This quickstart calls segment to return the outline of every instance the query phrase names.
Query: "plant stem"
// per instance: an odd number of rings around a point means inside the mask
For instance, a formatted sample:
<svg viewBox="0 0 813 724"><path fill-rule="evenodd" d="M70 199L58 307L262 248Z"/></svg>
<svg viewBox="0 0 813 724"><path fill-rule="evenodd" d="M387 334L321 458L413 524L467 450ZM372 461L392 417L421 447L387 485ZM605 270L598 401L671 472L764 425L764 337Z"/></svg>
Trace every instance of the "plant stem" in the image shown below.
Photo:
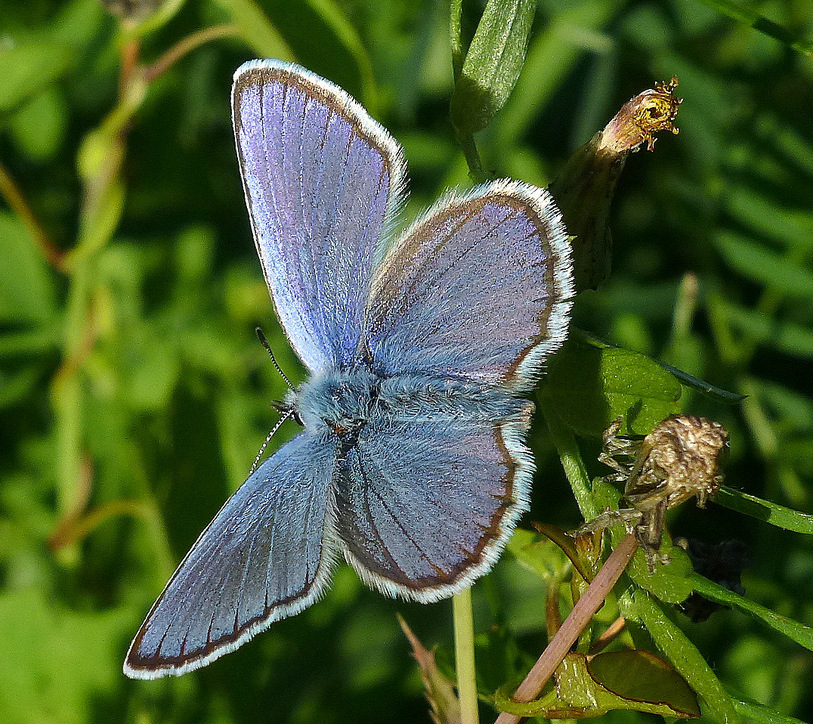
<svg viewBox="0 0 813 724"><path fill-rule="evenodd" d="M488 176L483 169L481 158L478 151L475 140L472 134L465 133L458 133L457 137L469 168L469 176L475 183L482 183L488 180Z"/></svg>
<svg viewBox="0 0 813 724"><path fill-rule="evenodd" d="M455 653L458 695L460 700L461 724L478 724L479 719L474 648L473 618L470 587L453 596L453 614L455 645Z"/></svg>
<svg viewBox="0 0 813 724"><path fill-rule="evenodd" d="M240 29L234 24L222 24L213 26L197 32L183 39L165 53L156 61L145 69L145 80L149 82L155 79L188 53L204 44L213 40L237 35Z"/></svg>
<svg viewBox="0 0 813 724"><path fill-rule="evenodd" d="M598 513L590 488L588 475L574 436L572 430L565 425L554 411L543 406L542 411L555 446L559 455L564 471L573 491L577 503L584 519L588 521L596 517Z"/></svg>

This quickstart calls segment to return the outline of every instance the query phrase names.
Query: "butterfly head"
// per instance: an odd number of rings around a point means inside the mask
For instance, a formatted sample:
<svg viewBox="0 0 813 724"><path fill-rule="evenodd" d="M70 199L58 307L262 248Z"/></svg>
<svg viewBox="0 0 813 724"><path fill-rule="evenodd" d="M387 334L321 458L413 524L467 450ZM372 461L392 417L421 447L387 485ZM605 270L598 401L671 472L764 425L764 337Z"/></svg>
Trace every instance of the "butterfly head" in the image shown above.
<svg viewBox="0 0 813 724"><path fill-rule="evenodd" d="M364 368L348 371L333 370L313 378L302 385L289 396L291 406L306 428L313 432L331 432L343 439L355 436L358 432L373 416L379 394L380 379Z"/></svg>

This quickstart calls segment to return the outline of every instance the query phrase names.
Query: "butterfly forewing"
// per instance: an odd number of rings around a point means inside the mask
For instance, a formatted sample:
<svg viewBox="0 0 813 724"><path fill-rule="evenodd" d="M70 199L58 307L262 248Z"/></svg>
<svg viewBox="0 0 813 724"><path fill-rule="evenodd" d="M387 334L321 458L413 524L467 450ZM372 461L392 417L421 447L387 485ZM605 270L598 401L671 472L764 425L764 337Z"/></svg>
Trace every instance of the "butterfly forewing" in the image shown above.
<svg viewBox="0 0 813 724"><path fill-rule="evenodd" d="M180 674L206 664L233 649L277 619L294 614L316 600L326 586L335 549L332 520L335 515L331 481L336 452L334 442L302 432L261 465L224 506L195 543L153 607L133 641L125 663L125 673L136 678L152 678L168 674Z"/></svg>
<svg viewBox="0 0 813 724"><path fill-rule="evenodd" d="M365 338L377 371L384 376L411 371L526 389L535 378L545 358L564 342L573 291L567 237L558 211L546 191L519 182L501 181L483 187L464 197L451 197L440 202L396 241L374 276L368 311Z"/></svg>
<svg viewBox="0 0 813 724"><path fill-rule="evenodd" d="M400 146L342 89L300 68L276 60L247 63L236 73L232 96L234 132L255 243L280 322L299 357L312 373L349 364L358 348L362 319L374 260L385 222L398 204L405 174Z"/></svg>

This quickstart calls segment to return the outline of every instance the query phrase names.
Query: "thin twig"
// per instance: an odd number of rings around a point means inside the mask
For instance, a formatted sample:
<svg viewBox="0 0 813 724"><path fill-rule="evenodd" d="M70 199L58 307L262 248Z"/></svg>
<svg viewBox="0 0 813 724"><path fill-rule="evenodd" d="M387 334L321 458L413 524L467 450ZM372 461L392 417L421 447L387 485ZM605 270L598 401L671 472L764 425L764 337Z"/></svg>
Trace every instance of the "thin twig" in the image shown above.
<svg viewBox="0 0 813 724"><path fill-rule="evenodd" d="M601 606L636 551L638 544L634 534L628 534L615 549L572 610L513 696L515 702L528 702L537 697L581 633ZM518 724L522 717L504 712L496 719L495 724Z"/></svg>
<svg viewBox="0 0 813 724"><path fill-rule="evenodd" d="M593 655L600 652L620 635L626 628L626 620L623 616L619 616L595 641L590 647L589 654Z"/></svg>
<svg viewBox="0 0 813 724"><path fill-rule="evenodd" d="M82 540L101 524L117 516L128 515L138 518L149 520L153 517L153 512L148 505L141 501L121 499L99 504L84 515L62 524L51 535L48 542L49 547L54 551Z"/></svg>
<svg viewBox="0 0 813 724"><path fill-rule="evenodd" d="M39 221L13 178L4 166L0 162L0 193L6 201L11 209L22 221L41 253L51 266L62 271L64 253L55 246Z"/></svg>
<svg viewBox="0 0 813 724"><path fill-rule="evenodd" d="M133 72L135 71L138 62L140 51L140 42L138 38L130 38L123 45L121 51L121 63L119 75L119 98L124 97L131 82Z"/></svg>

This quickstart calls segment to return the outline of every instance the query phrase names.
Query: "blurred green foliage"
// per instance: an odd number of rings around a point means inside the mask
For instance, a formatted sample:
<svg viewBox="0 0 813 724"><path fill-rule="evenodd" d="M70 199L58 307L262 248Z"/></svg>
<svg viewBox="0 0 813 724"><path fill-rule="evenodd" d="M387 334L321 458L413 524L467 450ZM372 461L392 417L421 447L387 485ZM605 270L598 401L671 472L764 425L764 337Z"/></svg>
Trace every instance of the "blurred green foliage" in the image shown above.
<svg viewBox="0 0 813 724"><path fill-rule="evenodd" d="M438 643L449 660L451 606L392 602L366 589L343 567L326 599L211 666L179 679L133 683L120 669L129 640L174 567L229 493L240 484L275 417L270 403L286 391L252 332L262 324L283 368L297 381L303 374L272 313L247 223L228 114L231 73L242 61L258 55L296 60L356 95L404 146L412 175L406 221L448 187L470 184L448 111L471 102L454 84L448 5L436 0L226 0L112 1L82 0L36 0L0 5L0 364L0 716L2 722L171 721L426 722L420 679L393 614L401 612L424 643ZM543 185L631 96L674 74L680 78L680 133L629 159L612 212L613 276L597 291L579 295L574 324L620 347L650 356L747 398L727 406L688 387L676 403L657 365L645 375L657 404L718 419L732 432L728 485L792 508L813 512L813 59L813 5L807 2L752 3L747 13L730 2L683 0L539 0L519 80L516 44L507 43L511 78L494 84L497 101L476 140L484 170ZM759 611L725 610L701 625L655 605L640 588L638 614L668 659L667 641L691 640L705 659L691 664L701 688L713 669L733 701L706 684L704 721L722 721L713 697L748 719L761 710L813 719L813 654L761 623ZM752 602L813 626L813 539L714 505L704 512L688 506L673 513L671 531L708 540L743 539L752 553L743 584ZM492 690L526 669L544 643L544 582L507 555L474 592L480 673ZM581 519L549 437L541 424L531 437L539 465L531 517L572 529ZM591 402L600 384L586 373L571 378L571 417L590 476L607 472L596 461L598 424L625 393L621 384L599 415ZM459 21L464 45L472 41L484 3L465 1ZM616 350L617 360L585 361L609 385L631 352ZM647 715L614 711L603 721L642 722ZM555 385L547 393L566 411L567 390ZM283 427L272 447L294 433L291 425ZM635 643L655 648L640 627ZM471 78L475 61L457 68ZM476 51L488 58L482 33Z"/></svg>

